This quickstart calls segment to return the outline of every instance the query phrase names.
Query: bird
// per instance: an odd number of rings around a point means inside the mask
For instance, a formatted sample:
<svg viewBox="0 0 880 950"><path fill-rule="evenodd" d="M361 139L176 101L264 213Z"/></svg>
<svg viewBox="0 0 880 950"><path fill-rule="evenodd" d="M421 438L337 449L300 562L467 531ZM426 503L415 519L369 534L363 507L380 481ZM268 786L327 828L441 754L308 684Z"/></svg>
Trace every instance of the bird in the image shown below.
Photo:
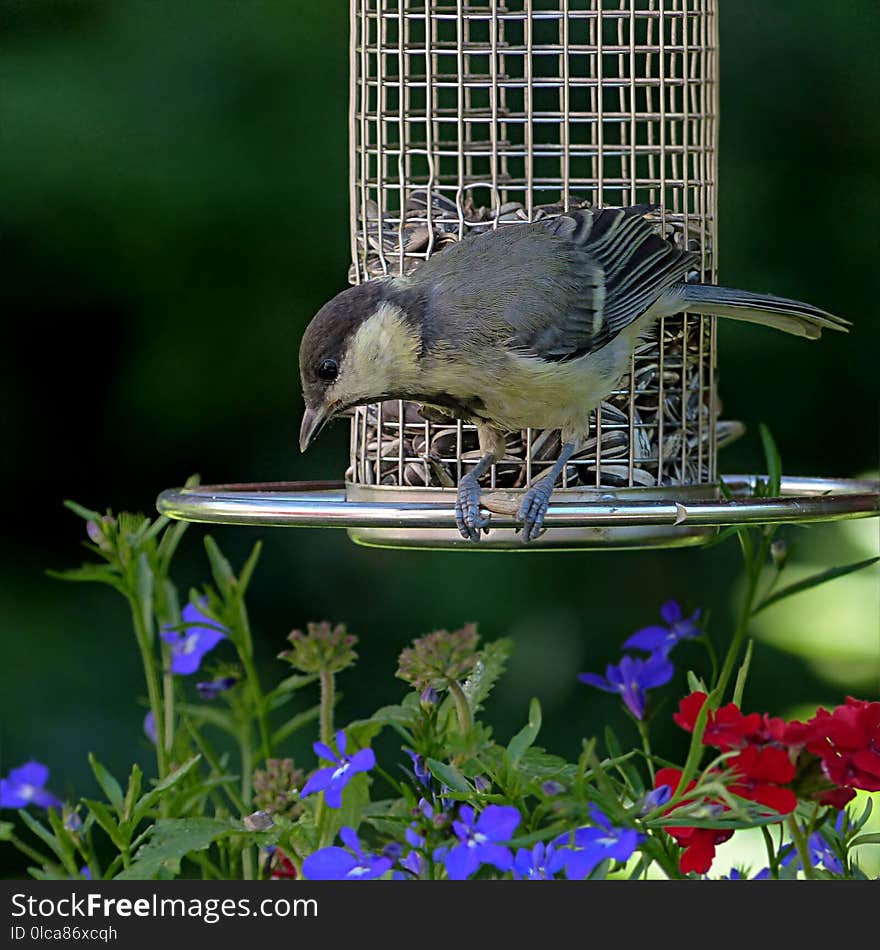
<svg viewBox="0 0 880 950"><path fill-rule="evenodd" d="M524 542L534 540L542 531L553 488L564 467L588 437L590 413L613 391L629 369L632 351L659 320L685 311L762 324L807 339L817 339L823 330L846 331L851 323L805 302L688 280L698 265L698 256L661 236L646 215L658 206L584 208L537 222L506 225L464 238L429 258L410 275L372 279L338 293L317 312L302 335L299 358L304 405L299 448L304 452L329 421L357 405L400 399L417 402L476 425L481 457L460 479L455 507L456 524L464 540L477 541L488 531L490 515L482 513L480 478L505 455L505 433L530 428L560 430L562 447L554 466L526 489L518 514Z"/></svg>

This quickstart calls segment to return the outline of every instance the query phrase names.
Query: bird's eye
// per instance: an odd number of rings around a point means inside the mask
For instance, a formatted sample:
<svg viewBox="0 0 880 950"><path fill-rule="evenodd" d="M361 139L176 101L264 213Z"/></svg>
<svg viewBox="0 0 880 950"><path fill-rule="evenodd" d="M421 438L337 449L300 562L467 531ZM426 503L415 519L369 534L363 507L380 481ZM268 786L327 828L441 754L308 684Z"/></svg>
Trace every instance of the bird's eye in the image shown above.
<svg viewBox="0 0 880 950"><path fill-rule="evenodd" d="M321 379L329 382L335 380L338 374L338 365L336 361L332 359L325 359L319 364L318 371L318 377Z"/></svg>

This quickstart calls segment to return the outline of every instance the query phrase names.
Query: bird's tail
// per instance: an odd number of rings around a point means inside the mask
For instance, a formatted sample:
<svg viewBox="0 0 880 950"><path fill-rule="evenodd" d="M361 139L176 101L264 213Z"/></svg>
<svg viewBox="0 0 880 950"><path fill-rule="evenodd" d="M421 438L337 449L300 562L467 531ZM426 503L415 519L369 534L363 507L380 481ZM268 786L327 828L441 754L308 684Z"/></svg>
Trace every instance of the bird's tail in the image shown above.
<svg viewBox="0 0 880 950"><path fill-rule="evenodd" d="M683 283L675 287L669 303L678 304L678 309L767 325L785 332L810 339L819 338L823 329L846 332L851 323L843 319L806 303L785 298L728 288L716 285Z"/></svg>

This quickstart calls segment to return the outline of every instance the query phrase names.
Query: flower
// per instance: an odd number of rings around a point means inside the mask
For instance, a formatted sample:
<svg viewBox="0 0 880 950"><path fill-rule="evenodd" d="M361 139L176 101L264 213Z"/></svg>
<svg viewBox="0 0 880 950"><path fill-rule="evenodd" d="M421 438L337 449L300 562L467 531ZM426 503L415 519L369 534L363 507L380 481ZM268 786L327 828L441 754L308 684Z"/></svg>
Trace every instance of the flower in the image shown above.
<svg viewBox="0 0 880 950"><path fill-rule="evenodd" d="M262 832L271 829L275 823L270 814L264 810L258 810L242 818L244 826L248 831L257 832Z"/></svg>
<svg viewBox="0 0 880 950"><path fill-rule="evenodd" d="M374 752L370 748L361 749L352 756L345 755L347 740L345 733L341 730L336 733L337 755L326 744L319 742L314 743L313 748L320 758L335 763L330 767L320 769L311 776L302 791L301 798L318 791L324 791L326 804L332 808L340 808L342 803L342 791L356 774L372 769L376 763Z"/></svg>
<svg viewBox="0 0 880 950"><path fill-rule="evenodd" d="M274 846L268 846L261 850L261 854L266 856L266 866L270 872L270 879L274 880L295 879L298 877L297 871L295 866L288 856L281 849Z"/></svg>
<svg viewBox="0 0 880 950"><path fill-rule="evenodd" d="M762 724L762 716L757 713L744 715L736 704L731 703L715 711L709 712L701 744L714 746L724 751L745 747L750 738L760 731ZM698 716L708 697L705 692L693 692L679 702L679 712L673 714L673 720L682 728L692 733Z"/></svg>
<svg viewBox="0 0 880 950"><path fill-rule="evenodd" d="M292 758L276 759L278 758L265 759L265 768L255 770L253 774L254 802L256 807L269 813L294 818L302 812L298 790L305 778L303 770L296 768Z"/></svg>
<svg viewBox="0 0 880 950"><path fill-rule="evenodd" d="M511 870L513 866L513 857L510 850L500 843L509 840L521 821L519 811L511 806L488 805L476 820L473 808L468 805L462 805L459 811L459 819L453 822L453 829L459 843L450 848L442 848L435 850L434 859L444 864L450 880L465 880L484 864L491 864L502 872Z"/></svg>
<svg viewBox="0 0 880 950"><path fill-rule="evenodd" d="M427 788L431 788L433 780L432 775L427 766L425 757L409 749L405 749L406 753L410 756L413 764L413 773L418 782L423 786Z"/></svg>
<svg viewBox="0 0 880 950"><path fill-rule="evenodd" d="M592 802L589 806L590 817L595 827L590 826L579 828L574 832L574 848L569 850L565 858L566 874L569 879L584 879L604 860L613 860L625 863L632 855L645 836L633 829L614 827L608 817ZM566 834L556 839L555 845L568 844L570 835Z"/></svg>
<svg viewBox="0 0 880 950"><path fill-rule="evenodd" d="M474 668L478 660L477 650L479 635L475 624L468 624L453 633L445 630L436 631L413 641L412 645L401 652L396 676L423 692L428 685L437 690L445 688L449 681L460 681Z"/></svg>
<svg viewBox="0 0 880 950"><path fill-rule="evenodd" d="M292 648L279 654L279 658L287 660L297 669L306 674L315 674L323 672L337 673L354 664L357 659L357 654L353 649L358 641L357 637L348 633L345 624L332 625L327 621L319 623L308 623L306 634L299 630L294 630L287 636Z"/></svg>
<svg viewBox="0 0 880 950"><path fill-rule="evenodd" d="M196 687L200 697L204 700L212 700L238 683L238 676L231 676L220 677L211 681L197 682Z"/></svg>
<svg viewBox="0 0 880 950"><path fill-rule="evenodd" d="M154 714L151 710L146 713L143 722L143 731L149 740L154 746L158 744L155 718Z"/></svg>
<svg viewBox="0 0 880 950"><path fill-rule="evenodd" d="M823 867L828 871L834 874L844 874L843 862L834 852L822 834L817 831L810 835L807 844L810 862L815 867ZM780 851L781 862L783 866L801 869L803 864L794 843L789 843Z"/></svg>
<svg viewBox="0 0 880 950"><path fill-rule="evenodd" d="M608 664L605 677L591 673L580 674L578 678L581 682L611 693L620 693L624 703L634 717L640 720L644 717L646 702L646 690L666 684L671 680L674 672L674 666L663 653L653 655L645 660L624 655L619 665Z"/></svg>
<svg viewBox="0 0 880 950"><path fill-rule="evenodd" d="M679 860L679 868L682 873L694 873L703 874L708 872L714 859L716 846L730 839L734 832L730 829L704 828L666 825L663 829L684 849ZM655 775L655 789L665 784L674 789L678 788L682 776L682 771L672 768L662 768ZM687 790L693 788L696 783L692 781L688 785ZM689 803L685 801L679 804Z"/></svg>
<svg viewBox="0 0 880 950"><path fill-rule="evenodd" d="M199 668L202 658L222 640L227 637L228 631L201 611L208 601L202 597L197 604L189 603L182 609L181 618L186 627L181 632L167 627L161 632L161 639L171 646L171 672L180 675L188 675L196 672Z"/></svg>
<svg viewBox="0 0 880 950"><path fill-rule="evenodd" d="M699 608L689 617L685 618L681 606L673 599L662 605L660 613L667 626L651 625L638 631L624 642L624 649L639 649L651 653L659 653L665 656L681 641L698 637L701 631L697 623L701 612Z"/></svg>
<svg viewBox="0 0 880 950"><path fill-rule="evenodd" d="M663 805L671 798L672 790L669 785L660 785L652 791L646 794L642 800L639 812L642 816L646 815Z"/></svg>
<svg viewBox="0 0 880 950"><path fill-rule="evenodd" d="M737 868L732 868L728 875L723 875L719 880L765 880L770 878L770 868L764 868L752 877Z"/></svg>
<svg viewBox="0 0 880 950"><path fill-rule="evenodd" d="M821 708L806 724L808 731L806 749L811 753L820 757L825 774L836 785L870 791L880 791L880 702L870 702L847 697L845 703L830 712Z"/></svg>
<svg viewBox="0 0 880 950"><path fill-rule="evenodd" d="M316 851L303 861L303 875L310 880L362 880L381 877L391 869L393 861L389 858L363 852L357 833L351 828L344 825L338 834L348 849L332 846Z"/></svg>
<svg viewBox="0 0 880 950"><path fill-rule="evenodd" d="M768 807L781 814L791 813L797 807L797 798L791 789L781 787L785 783L790 782L794 777L796 769L786 749L770 745L764 746L750 745L729 761L728 765L734 770L734 780L730 786L730 791L741 797Z"/></svg>
<svg viewBox="0 0 880 950"><path fill-rule="evenodd" d="M54 808L60 810L63 802L45 788L49 775L48 766L32 760L12 770L6 779L0 779L0 808L24 808L31 804L35 804L45 809Z"/></svg>
<svg viewBox="0 0 880 950"><path fill-rule="evenodd" d="M552 843L537 842L531 850L523 848L518 850L514 859L514 879L539 880L555 879L557 873L563 869L570 852L568 848L558 848Z"/></svg>

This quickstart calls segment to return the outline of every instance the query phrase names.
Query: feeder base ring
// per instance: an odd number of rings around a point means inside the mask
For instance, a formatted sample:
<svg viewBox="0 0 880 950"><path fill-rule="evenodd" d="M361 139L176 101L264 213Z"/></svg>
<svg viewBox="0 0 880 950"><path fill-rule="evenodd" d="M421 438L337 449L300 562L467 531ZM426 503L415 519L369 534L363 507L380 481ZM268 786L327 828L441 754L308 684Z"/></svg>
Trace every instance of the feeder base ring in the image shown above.
<svg viewBox="0 0 880 950"><path fill-rule="evenodd" d="M215 485L170 489L158 496L157 509L172 519L206 523L270 526L345 528L357 544L379 547L497 551L581 550L696 546L710 541L725 526L836 521L880 515L880 481L797 477L783 478L779 497L755 497L754 490L766 476L722 475L729 497L723 497L717 486L672 486L654 489L556 489L544 523L548 530L533 542L523 543L513 514L521 491L485 491L483 507L492 512L492 527L478 544L462 539L454 523L454 490L425 488L402 489L390 486L357 486L336 482L293 482Z"/></svg>

